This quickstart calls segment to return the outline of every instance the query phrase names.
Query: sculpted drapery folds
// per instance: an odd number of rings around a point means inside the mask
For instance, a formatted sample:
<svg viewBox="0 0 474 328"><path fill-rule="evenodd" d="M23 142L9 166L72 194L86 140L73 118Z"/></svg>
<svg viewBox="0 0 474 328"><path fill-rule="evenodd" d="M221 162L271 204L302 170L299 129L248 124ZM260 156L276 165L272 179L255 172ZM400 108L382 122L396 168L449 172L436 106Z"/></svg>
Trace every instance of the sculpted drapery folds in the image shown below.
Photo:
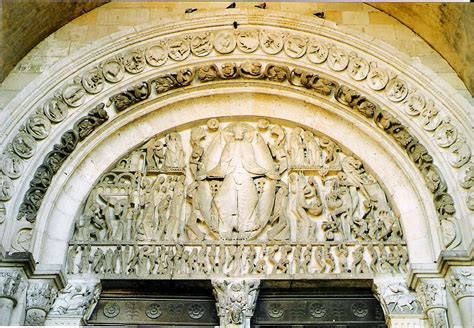
<svg viewBox="0 0 474 328"><path fill-rule="evenodd" d="M152 138L119 160L111 170L103 174L88 196L82 214L75 223L75 231L69 247L67 269L70 274L97 273L112 277L126 275L164 277L193 274L198 276L283 275L296 274L306 276L337 272L369 275L378 272L405 272L408 259L401 226L391 207L383 190L374 177L366 172L360 160L348 155L333 141L303 128L276 124L265 118L254 120L240 119L236 122L221 122L215 118L189 129L174 131Z"/></svg>

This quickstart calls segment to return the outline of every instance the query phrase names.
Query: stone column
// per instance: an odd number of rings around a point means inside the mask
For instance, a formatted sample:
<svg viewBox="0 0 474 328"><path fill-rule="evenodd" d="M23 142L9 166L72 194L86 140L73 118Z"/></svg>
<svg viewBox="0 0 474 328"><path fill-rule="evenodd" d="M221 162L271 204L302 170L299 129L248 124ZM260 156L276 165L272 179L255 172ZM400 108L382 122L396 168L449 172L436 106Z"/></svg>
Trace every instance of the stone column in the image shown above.
<svg viewBox="0 0 474 328"><path fill-rule="evenodd" d="M0 273L0 326L8 326L10 323L10 319L12 314L13 308L17 302L17 295L21 280L21 276L20 272L16 271L4 271Z"/></svg>
<svg viewBox="0 0 474 328"><path fill-rule="evenodd" d="M255 310L256 302L258 296L260 281L256 279L217 279L212 281L213 289L216 300L217 311L220 321L220 327L235 328L250 328L250 322Z"/></svg>
<svg viewBox="0 0 474 328"><path fill-rule="evenodd" d="M91 315L98 301L101 291L101 287L100 283L94 282L85 282L71 282L62 290L58 294L45 320L45 325L56 325L67 326L74 325L78 326L83 324Z"/></svg>
<svg viewBox="0 0 474 328"><path fill-rule="evenodd" d="M447 315L446 285L444 279L434 278L422 279L416 288L416 290L424 311L428 318L432 327L441 328L448 328L449 326Z"/></svg>
<svg viewBox="0 0 474 328"><path fill-rule="evenodd" d="M423 320L422 308L416 297L416 293L410 290L403 277L398 278L390 277L392 278L376 279L374 281L373 289L375 297L379 300L385 315L386 322L388 327L425 327L425 320Z"/></svg>
<svg viewBox="0 0 474 328"><path fill-rule="evenodd" d="M32 326L40 326L44 325L46 316L50 309L57 295L57 293L52 283L51 282L30 280L29 285L27 291L26 306L26 310L25 325Z"/></svg>
<svg viewBox="0 0 474 328"><path fill-rule="evenodd" d="M473 315L474 309L474 267L460 267L458 268L451 268L450 272L447 278L447 285L448 289L455 299L459 306L462 322L464 327L474 327L474 321Z"/></svg>

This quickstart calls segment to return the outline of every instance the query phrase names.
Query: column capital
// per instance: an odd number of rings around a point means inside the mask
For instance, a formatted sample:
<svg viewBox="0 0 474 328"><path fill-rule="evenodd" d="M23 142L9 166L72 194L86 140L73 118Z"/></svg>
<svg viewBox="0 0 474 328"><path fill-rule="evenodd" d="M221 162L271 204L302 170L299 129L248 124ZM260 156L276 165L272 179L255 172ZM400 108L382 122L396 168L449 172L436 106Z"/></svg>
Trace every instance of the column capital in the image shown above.
<svg viewBox="0 0 474 328"><path fill-rule="evenodd" d="M409 314L409 315L420 314L422 313L422 308L419 302L418 302L416 293L409 288L403 278L388 278L386 279L375 279L374 282L373 289L375 297L379 300L386 316L386 317L403 316Z"/></svg>
<svg viewBox="0 0 474 328"><path fill-rule="evenodd" d="M432 326L434 327L445 328L449 327L447 316L447 300L445 279L434 278L432 279L424 279L420 281L416 288L416 291L424 311L428 317Z"/></svg>
<svg viewBox="0 0 474 328"><path fill-rule="evenodd" d="M417 294L422 306L425 311L435 308L447 308L446 291L446 285L444 279L422 279L416 289Z"/></svg>
<svg viewBox="0 0 474 328"><path fill-rule="evenodd" d="M447 285L448 289L458 303L461 298L467 297L474 297L474 267L452 267L449 272L447 276Z"/></svg>
<svg viewBox="0 0 474 328"><path fill-rule="evenodd" d="M84 319L87 320L97 303L101 290L101 284L97 282L70 282L64 289L60 291L49 312L47 319L48 320L55 324L67 324L67 322L72 320L75 321Z"/></svg>
<svg viewBox="0 0 474 328"><path fill-rule="evenodd" d="M0 273L0 298L4 298L3 297L12 299L16 305L19 289L21 290L20 285L23 279L23 276L21 272L17 270L2 270Z"/></svg>
<svg viewBox="0 0 474 328"><path fill-rule="evenodd" d="M57 291L52 282L43 280L30 280L26 295L26 310L25 325L37 326L44 325L46 315L49 311L57 295Z"/></svg>
<svg viewBox="0 0 474 328"><path fill-rule="evenodd" d="M220 319L220 323L221 327L250 327L250 320L254 313L259 290L260 280L256 279L216 279L212 281L214 294L217 302L217 312Z"/></svg>

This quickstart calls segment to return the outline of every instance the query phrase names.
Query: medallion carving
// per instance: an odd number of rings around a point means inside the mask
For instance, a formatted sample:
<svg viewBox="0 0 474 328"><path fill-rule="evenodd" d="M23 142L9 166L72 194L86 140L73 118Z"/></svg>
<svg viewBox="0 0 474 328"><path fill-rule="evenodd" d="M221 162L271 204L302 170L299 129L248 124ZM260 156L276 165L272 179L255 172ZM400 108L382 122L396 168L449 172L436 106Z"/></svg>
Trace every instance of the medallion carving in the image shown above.
<svg viewBox="0 0 474 328"><path fill-rule="evenodd" d="M145 66L146 66L145 57L144 51L141 49L136 49L125 54L123 58L123 62L125 70L131 74L135 74L139 73L144 70Z"/></svg>
<svg viewBox="0 0 474 328"><path fill-rule="evenodd" d="M365 79L369 73L370 67L369 63L365 59L361 57L357 57L356 54L351 54L351 56L348 69L349 69L349 74L354 80L359 81Z"/></svg>
<svg viewBox="0 0 474 328"><path fill-rule="evenodd" d="M237 42L236 38L233 32L231 31L221 31L223 32L219 32L215 35L214 42L214 47L219 53L226 54L231 53L236 48Z"/></svg>
<svg viewBox="0 0 474 328"><path fill-rule="evenodd" d="M307 57L311 63L320 64L324 62L325 62L329 54L329 50L327 46L323 43L317 40L312 39L308 42L307 49Z"/></svg>
<svg viewBox="0 0 474 328"><path fill-rule="evenodd" d="M299 36L293 35L291 35L286 38L284 45L284 48L285 52L289 57L294 58L298 58L302 57L305 53L307 48L307 41L303 38Z"/></svg>
<svg viewBox="0 0 474 328"><path fill-rule="evenodd" d="M242 52L249 53L254 52L259 46L259 32L256 30L240 30L237 35L237 43L238 49L242 51Z"/></svg>
<svg viewBox="0 0 474 328"><path fill-rule="evenodd" d="M265 53L273 55L278 53L283 49L284 45L284 40L282 34L278 32L262 30L260 34L260 45L262 49Z"/></svg>
<svg viewBox="0 0 474 328"><path fill-rule="evenodd" d="M64 120L67 116L68 111L68 107L66 103L61 99L57 98L53 98L44 104L43 108L45 116L53 123L58 123Z"/></svg>
<svg viewBox="0 0 474 328"><path fill-rule="evenodd" d="M86 93L83 87L80 83L73 83L75 84L70 84L65 86L62 92L62 96L64 100L69 106L74 107L78 107L84 103Z"/></svg>
<svg viewBox="0 0 474 328"><path fill-rule="evenodd" d="M154 67L158 67L161 66L166 63L166 61L168 57L168 53L166 44L163 42L156 44L149 47L145 52L145 57L148 64Z"/></svg>
<svg viewBox="0 0 474 328"><path fill-rule="evenodd" d="M168 42L168 56L172 59L178 61L184 60L188 57L191 52L191 50L189 47L189 42L183 38L175 38L177 39L173 39Z"/></svg>
<svg viewBox="0 0 474 328"><path fill-rule="evenodd" d="M405 99L408 94L408 87L406 82L397 78L396 78L389 81L385 89L385 92L389 100L396 102L403 101L401 100Z"/></svg>
<svg viewBox="0 0 474 328"><path fill-rule="evenodd" d="M3 154L0 158L0 167L2 172L8 177L12 179L16 179L16 178L20 177L23 171L23 162L20 157L14 154L10 153L5 153L7 154Z"/></svg>
<svg viewBox="0 0 474 328"><path fill-rule="evenodd" d="M336 71L340 71L345 70L349 63L349 57L345 51L340 48L333 46L331 46L329 51L328 60L328 65L332 70Z"/></svg>
<svg viewBox="0 0 474 328"><path fill-rule="evenodd" d="M41 114L37 114L29 117L26 123L26 129L28 133L36 139L39 140L45 139L49 134L51 129L51 123L45 115Z"/></svg>
<svg viewBox="0 0 474 328"><path fill-rule="evenodd" d="M20 133L16 135L12 142L12 147L15 153L22 158L26 159L31 158L34 154L36 150L36 142L34 138L29 134L24 132L20 132Z"/></svg>
<svg viewBox="0 0 474 328"><path fill-rule="evenodd" d="M102 71L97 67L95 67L84 74L82 78L82 84L84 88L88 93L95 94L99 93L103 90L104 86L104 77Z"/></svg>
<svg viewBox="0 0 474 328"><path fill-rule="evenodd" d="M371 63L371 68L368 74L367 78L367 82L370 88L377 91L385 88L389 80L388 74L384 69L377 67L377 63Z"/></svg>
<svg viewBox="0 0 474 328"><path fill-rule="evenodd" d="M202 32L204 33L194 35L192 38L191 43L191 52L195 55L200 57L205 56L206 56L211 52L213 48L212 44L211 33L209 32Z"/></svg>
<svg viewBox="0 0 474 328"><path fill-rule="evenodd" d="M112 83L116 83L120 81L124 78L124 67L122 62L120 58L111 58L103 63L102 66L102 72L104 77L107 81Z"/></svg>

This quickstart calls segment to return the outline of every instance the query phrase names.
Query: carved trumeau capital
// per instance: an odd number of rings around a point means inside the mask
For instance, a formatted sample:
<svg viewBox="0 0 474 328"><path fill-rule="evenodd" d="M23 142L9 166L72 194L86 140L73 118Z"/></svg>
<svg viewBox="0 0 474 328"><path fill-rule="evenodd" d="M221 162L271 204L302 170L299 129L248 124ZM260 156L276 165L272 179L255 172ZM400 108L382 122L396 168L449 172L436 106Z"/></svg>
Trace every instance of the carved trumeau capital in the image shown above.
<svg viewBox="0 0 474 328"><path fill-rule="evenodd" d="M470 267L466 268L452 268L450 273L447 279L447 286L450 292L459 303L460 298L461 299L465 297L474 297L474 268Z"/></svg>
<svg viewBox="0 0 474 328"><path fill-rule="evenodd" d="M21 274L16 271L5 271L0 273L0 297L5 297L10 298L16 301L16 295L20 285L21 281Z"/></svg>
<svg viewBox="0 0 474 328"><path fill-rule="evenodd" d="M244 327L250 327L250 319L254 314L259 288L260 280L255 279L249 280L231 279L233 280L222 279L214 280L212 282L214 294L217 302L217 312L220 319L220 323L221 327L225 327L229 325Z"/></svg>
<svg viewBox="0 0 474 328"><path fill-rule="evenodd" d="M415 292L409 289L406 283L403 279L384 279L382 280L375 280L373 289L375 297L379 300L386 316L413 314L419 314L423 311L418 301Z"/></svg>

